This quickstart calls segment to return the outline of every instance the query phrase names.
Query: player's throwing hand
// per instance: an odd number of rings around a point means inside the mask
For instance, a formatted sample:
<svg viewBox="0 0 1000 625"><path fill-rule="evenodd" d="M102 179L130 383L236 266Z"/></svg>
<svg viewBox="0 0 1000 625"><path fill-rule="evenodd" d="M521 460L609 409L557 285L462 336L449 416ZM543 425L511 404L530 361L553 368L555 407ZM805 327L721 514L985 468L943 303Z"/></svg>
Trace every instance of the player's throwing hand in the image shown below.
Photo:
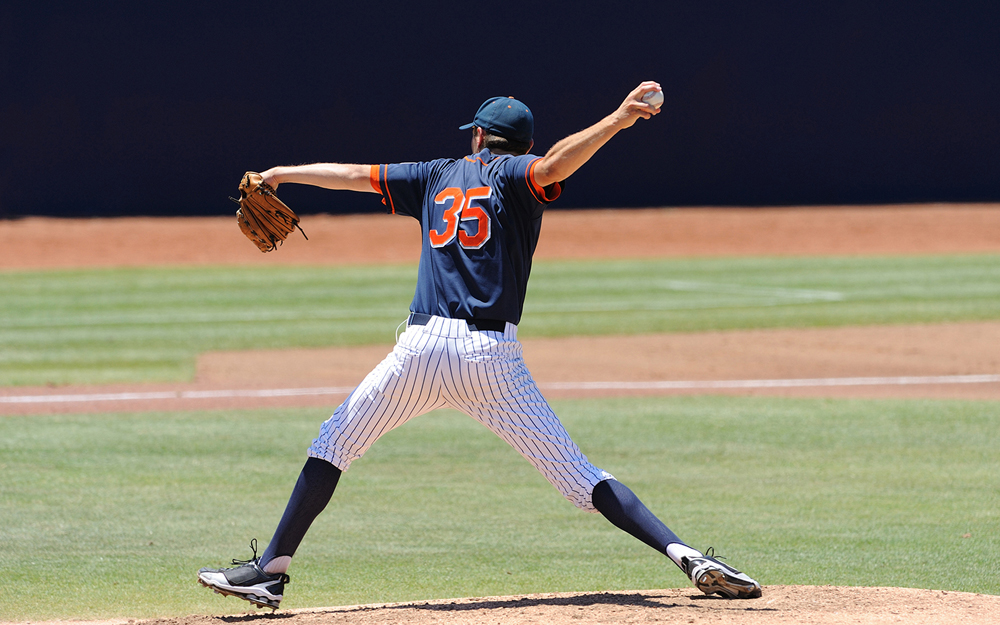
<svg viewBox="0 0 1000 625"><path fill-rule="evenodd" d="M661 110L659 105L654 104L657 100L646 98L647 94L659 94L658 101L662 103L662 89L659 83L652 81L645 81L635 88L622 103L613 116L617 117L623 129L632 126L638 118L649 119L653 116L659 114Z"/></svg>

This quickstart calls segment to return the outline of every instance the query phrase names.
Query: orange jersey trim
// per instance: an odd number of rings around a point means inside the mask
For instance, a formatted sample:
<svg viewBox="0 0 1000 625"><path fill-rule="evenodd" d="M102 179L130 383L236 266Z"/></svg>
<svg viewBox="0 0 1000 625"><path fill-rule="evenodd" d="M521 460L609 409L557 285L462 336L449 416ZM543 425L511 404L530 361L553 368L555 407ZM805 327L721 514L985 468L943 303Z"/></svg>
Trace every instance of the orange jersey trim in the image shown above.
<svg viewBox="0 0 1000 625"><path fill-rule="evenodd" d="M463 159L472 163L476 163L477 162L484 166L488 166L488 164L479 157L477 155L475 158L468 156L467 156Z"/></svg>
<svg viewBox="0 0 1000 625"><path fill-rule="evenodd" d="M383 184L387 171L387 165L371 165L369 180L372 188L383 196L382 203L387 204L390 210L391 214L396 214L394 204L386 183L383 190Z"/></svg>
<svg viewBox="0 0 1000 625"><path fill-rule="evenodd" d="M537 201L541 203L546 203L554 201L561 195L562 189L561 183L557 182L549 186L551 190L551 196L546 190L546 188L540 186L535 179L534 174L534 170L541 158L538 158L529 165L526 171L526 179L529 189L532 193Z"/></svg>

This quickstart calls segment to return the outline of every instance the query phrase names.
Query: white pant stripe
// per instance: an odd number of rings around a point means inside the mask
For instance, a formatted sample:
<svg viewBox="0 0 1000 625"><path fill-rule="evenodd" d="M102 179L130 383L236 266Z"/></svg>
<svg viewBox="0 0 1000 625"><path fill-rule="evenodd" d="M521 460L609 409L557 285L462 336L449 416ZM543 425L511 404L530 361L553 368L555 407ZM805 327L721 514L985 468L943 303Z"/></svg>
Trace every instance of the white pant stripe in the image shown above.
<svg viewBox="0 0 1000 625"><path fill-rule="evenodd" d="M411 326L400 336L396 347L364 380L324 424L309 451L309 455L324 459L345 470L385 433L424 413L446 406L460 410L476 419L510 445L542 473L557 490L578 507L592 512L591 493L596 483L613 477L589 463L570 437L539 391L523 362L521 346L516 339L516 326L508 324L505 333L470 331L465 321L432 317L426 326Z"/></svg>

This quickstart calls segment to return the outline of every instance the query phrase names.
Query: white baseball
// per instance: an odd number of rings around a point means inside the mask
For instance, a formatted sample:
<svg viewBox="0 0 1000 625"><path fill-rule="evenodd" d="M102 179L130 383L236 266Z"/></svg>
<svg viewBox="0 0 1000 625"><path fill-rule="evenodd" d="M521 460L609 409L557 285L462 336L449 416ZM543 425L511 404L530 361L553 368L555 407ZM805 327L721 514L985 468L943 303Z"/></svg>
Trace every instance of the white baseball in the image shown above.
<svg viewBox="0 0 1000 625"><path fill-rule="evenodd" d="M643 101L659 109L664 101L664 96L662 90L654 90L646 93L642 98Z"/></svg>

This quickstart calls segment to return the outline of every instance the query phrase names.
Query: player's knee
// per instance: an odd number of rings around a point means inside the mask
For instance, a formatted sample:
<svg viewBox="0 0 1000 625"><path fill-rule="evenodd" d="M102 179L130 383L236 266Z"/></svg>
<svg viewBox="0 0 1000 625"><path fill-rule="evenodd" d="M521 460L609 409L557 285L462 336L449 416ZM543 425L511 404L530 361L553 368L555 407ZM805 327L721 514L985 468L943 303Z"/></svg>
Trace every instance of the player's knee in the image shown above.
<svg viewBox="0 0 1000 625"><path fill-rule="evenodd" d="M598 512L593 503L593 491L597 484L603 481L616 479L612 474L592 466L592 471L583 472L577 476L577 480L564 482L560 484L553 482L564 497L579 509L592 513Z"/></svg>

